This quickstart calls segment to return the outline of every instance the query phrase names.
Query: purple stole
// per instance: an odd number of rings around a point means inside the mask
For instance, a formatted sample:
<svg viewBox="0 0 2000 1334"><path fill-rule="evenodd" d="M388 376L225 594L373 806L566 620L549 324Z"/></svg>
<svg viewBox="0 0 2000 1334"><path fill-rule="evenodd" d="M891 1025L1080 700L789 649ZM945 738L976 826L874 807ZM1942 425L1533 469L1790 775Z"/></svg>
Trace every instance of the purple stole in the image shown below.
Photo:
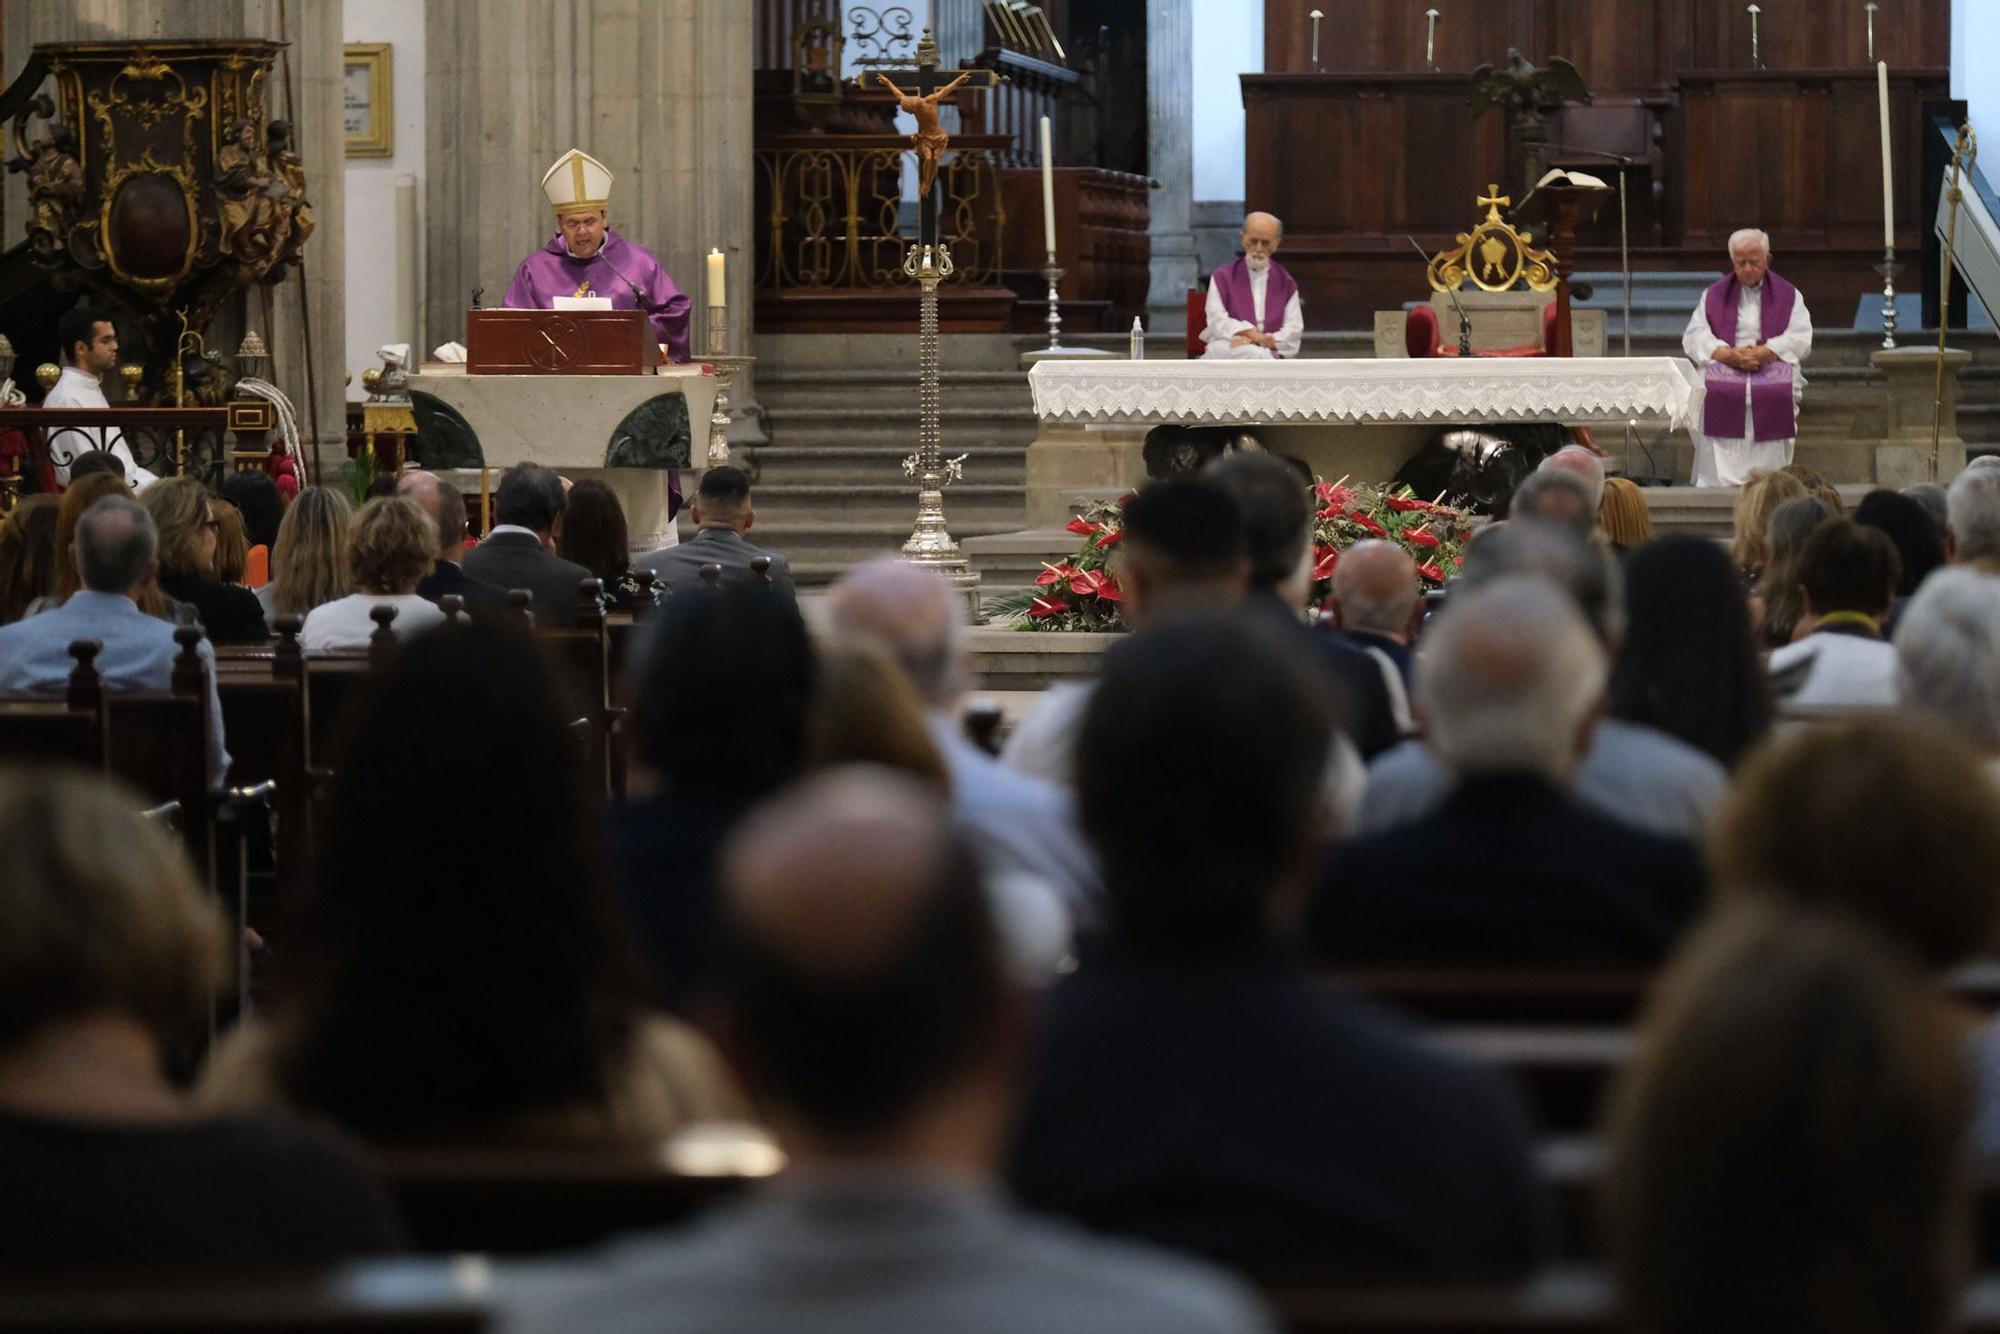
<svg viewBox="0 0 2000 1334"><path fill-rule="evenodd" d="M1741 440L1746 430L1745 383L1749 385L1749 426L1755 442L1783 440L1797 435L1793 392L1794 368L1781 359L1750 375L1713 360L1706 364L1703 433L1717 440ZM1760 287L1760 345L1785 332L1799 298L1796 287L1768 270ZM1732 347L1736 341L1740 288L1732 273L1706 288L1702 304L1712 335Z"/></svg>
<svg viewBox="0 0 2000 1334"><path fill-rule="evenodd" d="M1298 291L1296 282L1282 266L1272 260L1267 275L1264 316L1261 322L1257 317L1249 270L1245 259L1241 257L1212 273L1212 281L1221 296L1226 313L1232 318L1253 325L1266 334L1274 334L1282 328L1285 312L1293 295Z"/></svg>

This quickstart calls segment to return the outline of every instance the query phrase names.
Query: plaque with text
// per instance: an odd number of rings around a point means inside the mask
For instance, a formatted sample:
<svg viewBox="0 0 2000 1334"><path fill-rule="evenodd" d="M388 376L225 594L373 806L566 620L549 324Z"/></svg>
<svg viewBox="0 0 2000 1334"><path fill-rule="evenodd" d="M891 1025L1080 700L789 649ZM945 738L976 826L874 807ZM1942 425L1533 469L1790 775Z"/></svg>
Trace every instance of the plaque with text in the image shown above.
<svg viewBox="0 0 2000 1334"><path fill-rule="evenodd" d="M634 375L650 373L661 359L648 316L638 310L580 311L477 309L467 312L467 373L475 375Z"/></svg>

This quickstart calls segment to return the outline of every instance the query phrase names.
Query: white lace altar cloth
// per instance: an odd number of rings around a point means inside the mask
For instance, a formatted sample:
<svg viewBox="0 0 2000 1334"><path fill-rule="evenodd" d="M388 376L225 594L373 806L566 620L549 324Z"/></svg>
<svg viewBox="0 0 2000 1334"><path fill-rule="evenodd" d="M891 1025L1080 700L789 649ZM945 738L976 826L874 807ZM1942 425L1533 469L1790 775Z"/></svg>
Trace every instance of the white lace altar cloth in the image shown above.
<svg viewBox="0 0 2000 1334"><path fill-rule="evenodd" d="M1683 358L1314 359L1282 361L1041 361L1029 373L1035 411L1042 421L1088 424L1474 424L1508 422L1622 423L1633 418L1685 428L1700 404L1700 379Z"/></svg>

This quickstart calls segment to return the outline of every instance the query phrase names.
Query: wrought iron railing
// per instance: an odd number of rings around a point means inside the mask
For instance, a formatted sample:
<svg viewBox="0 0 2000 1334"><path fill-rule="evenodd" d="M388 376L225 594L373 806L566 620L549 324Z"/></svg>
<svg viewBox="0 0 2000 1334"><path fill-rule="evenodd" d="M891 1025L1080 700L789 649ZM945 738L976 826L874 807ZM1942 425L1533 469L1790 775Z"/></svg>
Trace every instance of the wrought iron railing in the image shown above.
<svg viewBox="0 0 2000 1334"><path fill-rule="evenodd" d="M909 239L898 228L902 208L903 160L909 141L901 136L842 136L837 146L823 136L797 135L767 141L757 152L760 201L766 221L759 249L757 286L766 289L883 289L911 285L901 266ZM939 229L956 265L955 283L978 286L997 282L1005 217L993 147L954 148L941 165L935 188L941 191Z"/></svg>
<svg viewBox="0 0 2000 1334"><path fill-rule="evenodd" d="M15 494L37 491L42 484L42 466L53 449L68 455L103 446L107 435L121 439L139 466L159 476L191 474L215 486L228 471L261 466L269 454L266 431L246 428L230 406L175 408L46 409L25 407L0 409L0 508L10 508Z"/></svg>

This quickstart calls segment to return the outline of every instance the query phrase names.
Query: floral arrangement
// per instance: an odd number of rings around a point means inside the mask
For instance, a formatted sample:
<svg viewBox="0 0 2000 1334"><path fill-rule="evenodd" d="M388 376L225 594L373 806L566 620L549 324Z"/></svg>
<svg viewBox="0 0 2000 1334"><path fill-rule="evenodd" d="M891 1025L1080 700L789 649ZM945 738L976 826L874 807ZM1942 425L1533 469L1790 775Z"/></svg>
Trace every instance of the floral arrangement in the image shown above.
<svg viewBox="0 0 2000 1334"><path fill-rule="evenodd" d="M1347 482L1314 482L1312 608L1318 611L1327 599L1340 552L1370 537L1394 542L1412 555L1425 588L1440 588L1457 574L1474 525L1465 511L1416 497L1407 486L1396 492ZM1063 562L1046 565L1032 590L992 599L987 610L995 621L1013 620L1020 629L1068 631L1117 631L1126 629L1121 610L1122 592L1109 566L1123 535L1122 512L1126 498L1098 503L1071 520L1066 529L1084 539L1077 553Z"/></svg>

